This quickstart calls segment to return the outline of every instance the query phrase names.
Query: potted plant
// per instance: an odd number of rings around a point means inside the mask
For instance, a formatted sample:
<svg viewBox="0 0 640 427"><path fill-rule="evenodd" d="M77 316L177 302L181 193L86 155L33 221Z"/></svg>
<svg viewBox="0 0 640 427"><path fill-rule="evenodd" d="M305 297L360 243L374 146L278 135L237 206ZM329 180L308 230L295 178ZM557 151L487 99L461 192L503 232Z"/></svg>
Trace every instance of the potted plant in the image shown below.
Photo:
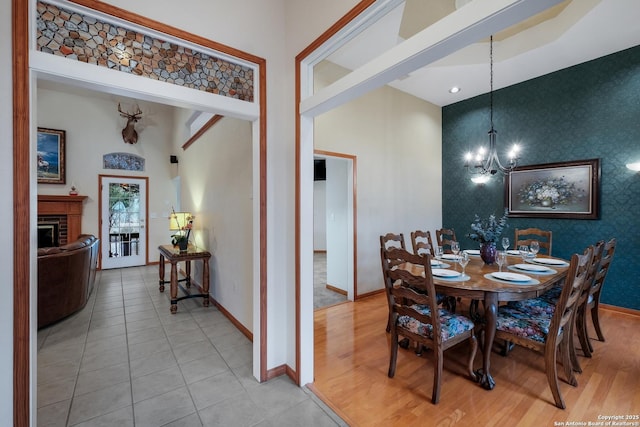
<svg viewBox="0 0 640 427"><path fill-rule="evenodd" d="M178 217L172 208L172 214L179 228L179 231L171 236L173 246L177 246L182 253L187 251L190 233L193 224L194 216L189 214L185 219L186 223L183 225L181 225Z"/></svg>
<svg viewBox="0 0 640 427"><path fill-rule="evenodd" d="M504 229L508 227L507 223L508 211L506 208L503 215L500 219L496 219L495 214L491 214L487 219L482 219L476 214L474 220L471 225L472 232L466 235L473 240L480 243L480 256L486 264L494 264L497 250L496 245Z"/></svg>

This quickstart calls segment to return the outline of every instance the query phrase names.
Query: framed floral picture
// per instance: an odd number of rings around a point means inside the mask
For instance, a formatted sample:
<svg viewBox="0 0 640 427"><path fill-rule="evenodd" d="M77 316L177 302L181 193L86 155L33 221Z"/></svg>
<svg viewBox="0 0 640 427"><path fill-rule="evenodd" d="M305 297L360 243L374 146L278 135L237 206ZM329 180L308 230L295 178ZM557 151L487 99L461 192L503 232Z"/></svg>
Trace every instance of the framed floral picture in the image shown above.
<svg viewBox="0 0 640 427"><path fill-rule="evenodd" d="M60 184L65 184L65 131L45 128L38 128L37 137L37 183Z"/></svg>
<svg viewBox="0 0 640 427"><path fill-rule="evenodd" d="M525 166L516 168L505 177L505 203L510 217L571 218L576 219L599 219L599 188L600 170L599 159L588 160Z"/></svg>

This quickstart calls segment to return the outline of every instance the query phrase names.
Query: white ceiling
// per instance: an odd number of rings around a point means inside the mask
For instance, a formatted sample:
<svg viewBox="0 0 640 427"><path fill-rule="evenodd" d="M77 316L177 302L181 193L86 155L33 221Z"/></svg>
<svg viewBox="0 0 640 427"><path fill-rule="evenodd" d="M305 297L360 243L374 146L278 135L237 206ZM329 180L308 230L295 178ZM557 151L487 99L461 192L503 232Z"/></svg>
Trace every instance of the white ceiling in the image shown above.
<svg viewBox="0 0 640 427"><path fill-rule="evenodd" d="M527 27L503 31L494 37L494 89L505 87L619 51L640 45L640 0L573 0L562 4L552 16L545 16ZM489 40L482 40L412 73L408 76L389 85L439 106L443 106L489 92ZM405 40L398 34L407 32L407 17L404 12L415 15L417 1L422 8L434 6L430 2L440 3L449 2L451 11L455 11L455 2L461 7L469 1L453 0L409 0L402 4L327 58L331 61L349 70L354 70ZM460 87L461 91L452 95L448 90L454 86Z"/></svg>

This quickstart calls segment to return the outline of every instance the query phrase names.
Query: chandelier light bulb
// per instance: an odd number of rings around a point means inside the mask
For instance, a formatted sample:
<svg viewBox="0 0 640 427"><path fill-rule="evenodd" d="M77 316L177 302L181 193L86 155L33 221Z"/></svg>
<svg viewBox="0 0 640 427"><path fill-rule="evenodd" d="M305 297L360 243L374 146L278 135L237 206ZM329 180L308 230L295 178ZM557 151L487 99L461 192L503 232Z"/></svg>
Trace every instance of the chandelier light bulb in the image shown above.
<svg viewBox="0 0 640 427"><path fill-rule="evenodd" d="M634 171L640 171L640 162L636 162L634 163L630 163L626 164L626 167L631 170Z"/></svg>

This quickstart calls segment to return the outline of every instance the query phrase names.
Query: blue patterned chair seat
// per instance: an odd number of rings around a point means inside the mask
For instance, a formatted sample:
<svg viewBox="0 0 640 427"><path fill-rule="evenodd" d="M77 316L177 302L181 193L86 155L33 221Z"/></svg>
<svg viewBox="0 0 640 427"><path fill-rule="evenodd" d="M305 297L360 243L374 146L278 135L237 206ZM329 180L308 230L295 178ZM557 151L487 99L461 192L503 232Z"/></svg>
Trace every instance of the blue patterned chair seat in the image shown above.
<svg viewBox="0 0 640 427"><path fill-rule="evenodd" d="M453 313L439 307L439 318L441 325L441 335L443 342L466 331L473 329L475 325L471 320L464 316ZM398 325L403 328L420 335L433 339L433 328L431 324L425 324L409 316L400 316L398 319ZM431 312L428 306L415 304L410 307L422 314L430 316Z"/></svg>
<svg viewBox="0 0 640 427"><path fill-rule="evenodd" d="M527 300L517 301L512 301L507 303L507 307L518 310L519 311L525 313L529 316L533 317L544 316L551 317L555 311L555 304L549 302L541 298L532 298Z"/></svg>
<svg viewBox="0 0 640 427"><path fill-rule="evenodd" d="M556 285L541 295L540 296L539 298L554 305L556 304L559 299L561 292L562 292L563 284L558 284L560 285Z"/></svg>
<svg viewBox="0 0 640 427"><path fill-rule="evenodd" d="M499 307L497 317L497 330L508 332L514 335L544 343L548 334L551 321L551 316L540 315L536 316L507 305Z"/></svg>

